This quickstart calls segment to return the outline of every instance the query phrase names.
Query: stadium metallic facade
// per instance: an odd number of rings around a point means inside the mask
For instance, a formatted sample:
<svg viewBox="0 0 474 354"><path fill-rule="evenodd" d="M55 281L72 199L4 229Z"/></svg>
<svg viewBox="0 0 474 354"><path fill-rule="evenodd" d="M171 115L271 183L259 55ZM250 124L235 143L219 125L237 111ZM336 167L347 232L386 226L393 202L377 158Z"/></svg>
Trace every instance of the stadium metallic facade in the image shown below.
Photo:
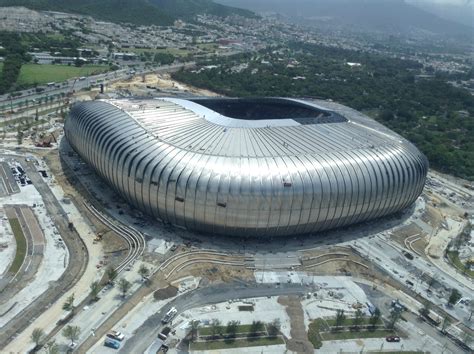
<svg viewBox="0 0 474 354"><path fill-rule="evenodd" d="M162 98L143 100L104 100L75 104L65 124L65 134L72 147L113 187L132 205L157 219L192 230L208 233L241 236L285 236L311 233L377 218L404 209L415 201L423 189L428 168L427 160L411 143L359 112L333 102L310 100L271 99L247 101L214 99L207 101ZM269 107L269 116L261 113Z"/></svg>

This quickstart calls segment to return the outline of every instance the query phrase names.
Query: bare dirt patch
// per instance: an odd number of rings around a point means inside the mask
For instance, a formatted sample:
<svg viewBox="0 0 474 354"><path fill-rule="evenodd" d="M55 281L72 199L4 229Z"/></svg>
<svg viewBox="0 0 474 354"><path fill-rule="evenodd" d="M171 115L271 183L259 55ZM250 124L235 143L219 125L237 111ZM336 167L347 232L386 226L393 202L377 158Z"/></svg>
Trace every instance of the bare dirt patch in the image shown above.
<svg viewBox="0 0 474 354"><path fill-rule="evenodd" d="M186 276L193 275L191 276L206 278L210 282L214 283L219 282L231 282L237 279L246 282L255 280L254 275L252 270L242 267L221 265L206 263L199 264L193 264L189 267L187 267L176 273L169 279L178 279Z"/></svg>
<svg viewBox="0 0 474 354"><path fill-rule="evenodd" d="M402 245L405 238L415 235L416 234L422 235L422 229L417 225L413 223L410 224L402 227L396 230L392 233L391 237L397 241L402 243Z"/></svg>
<svg viewBox="0 0 474 354"><path fill-rule="evenodd" d="M173 286L168 286L168 287L161 289L156 290L153 295L154 299L157 301L167 299L176 296L178 290L179 289Z"/></svg>
<svg viewBox="0 0 474 354"><path fill-rule="evenodd" d="M218 96L217 94L211 91L195 87L173 80L169 74L165 73L161 73L159 74L148 74L144 76L136 76L128 80L115 82L110 85L111 90L121 90L125 89L131 91L131 92L143 90L147 88L155 88L159 90L177 90L203 96Z"/></svg>
<svg viewBox="0 0 474 354"><path fill-rule="evenodd" d="M370 270L366 265L365 260L355 253L351 248L345 247L333 247L329 253L328 250L313 250L305 252L302 261L302 265L305 271L317 275L347 275L372 276Z"/></svg>
<svg viewBox="0 0 474 354"><path fill-rule="evenodd" d="M429 225L434 228L439 226L439 225L443 220L443 218L439 210L435 209L433 206L427 205L425 210L421 217L422 220Z"/></svg>
<svg viewBox="0 0 474 354"><path fill-rule="evenodd" d="M60 161L57 150L46 151L44 155L45 161L51 170L57 183L61 186L65 194L75 205L81 213L81 215L85 216L96 232L96 235L91 235L94 239L99 233L103 234L101 243L109 265L114 265L120 262L127 253L128 246L125 240L111 230L101 222L84 206L84 202L93 198L85 188L74 180L73 181L72 172Z"/></svg>
<svg viewBox="0 0 474 354"><path fill-rule="evenodd" d="M308 339L304 321L304 313L299 296L292 296L282 296L278 298L278 302L286 307L286 311L290 319L290 324L291 328L290 332L291 338L286 339L286 349L299 353L314 353L314 347Z"/></svg>

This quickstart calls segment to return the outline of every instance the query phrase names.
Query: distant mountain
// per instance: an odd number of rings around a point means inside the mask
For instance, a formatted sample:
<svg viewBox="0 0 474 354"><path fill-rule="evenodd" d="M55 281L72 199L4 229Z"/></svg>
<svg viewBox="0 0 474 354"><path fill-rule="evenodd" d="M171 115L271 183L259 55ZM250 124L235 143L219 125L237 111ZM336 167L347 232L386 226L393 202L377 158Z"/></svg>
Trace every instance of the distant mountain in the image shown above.
<svg viewBox="0 0 474 354"><path fill-rule="evenodd" d="M457 22L474 28L474 1L470 0L446 1L415 0L406 0L407 2L416 6L426 11L434 14L442 18Z"/></svg>
<svg viewBox="0 0 474 354"><path fill-rule="evenodd" d="M55 11L79 14L92 16L97 19L113 22L122 23L130 23L140 25L171 25L175 19L181 19L188 20L198 14L207 13L222 17L235 14L248 17L255 16L251 11L239 9L215 3L210 0L0 0L0 7L7 6L23 6L34 10Z"/></svg>
<svg viewBox="0 0 474 354"><path fill-rule="evenodd" d="M250 11L235 7L228 6L217 3L211 0L149 0L150 3L163 10L170 15L177 18L189 18L195 16L195 15L204 13L222 17L234 15L238 15L246 17L255 17L254 13Z"/></svg>
<svg viewBox="0 0 474 354"><path fill-rule="evenodd" d="M410 33L414 30L427 31L433 33L449 35L465 35L471 32L471 28L439 17L420 8L412 5L402 0L258 0L216 0L223 4L245 8L258 12L276 12L294 19L307 21L331 23L350 26L355 29L376 30L392 33Z"/></svg>

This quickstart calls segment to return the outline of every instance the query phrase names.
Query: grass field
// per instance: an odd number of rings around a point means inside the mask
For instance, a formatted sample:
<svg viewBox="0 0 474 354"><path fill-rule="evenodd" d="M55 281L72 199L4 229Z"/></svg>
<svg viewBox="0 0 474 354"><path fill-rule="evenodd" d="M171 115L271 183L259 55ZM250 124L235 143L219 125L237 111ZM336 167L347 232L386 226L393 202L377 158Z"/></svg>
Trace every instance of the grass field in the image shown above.
<svg viewBox="0 0 474 354"><path fill-rule="evenodd" d="M327 326L322 319L317 319L312 322L309 325L308 335L308 339L312 344L315 349L319 349L322 345L322 339L320 334L320 330L324 328L324 326Z"/></svg>
<svg viewBox="0 0 474 354"><path fill-rule="evenodd" d="M109 70L109 66L103 65L86 65L82 67L69 66L65 65L53 65L45 64L41 65L35 64L24 64L21 69L18 80L18 84L22 85L43 84L51 82L60 82L74 77L78 77L101 73Z"/></svg>
<svg viewBox="0 0 474 354"><path fill-rule="evenodd" d="M448 251L447 253L448 257L451 262L458 270L464 274L465 274L472 278L474 277L474 271L470 271L472 270L466 268L459 258L459 253L456 251Z"/></svg>
<svg viewBox="0 0 474 354"><path fill-rule="evenodd" d="M124 52L127 52L139 54L147 52L154 54L157 53L162 53L171 54L178 57L187 55L191 52L189 50L176 48L151 49L137 48L131 48L129 49L124 49Z"/></svg>
<svg viewBox="0 0 474 354"><path fill-rule="evenodd" d="M352 326L353 324L353 319L351 318L345 318L342 324L340 325L345 326ZM369 317L366 317L362 318L360 325L370 325L370 319ZM334 319L326 319L325 322L326 322L328 326L335 326L336 324L336 320ZM376 325L382 325L384 324L382 320L382 319L379 318L378 323L377 321Z"/></svg>
<svg viewBox="0 0 474 354"><path fill-rule="evenodd" d="M250 340L246 339L240 339L232 341L225 340L219 341L207 341L197 342L191 343L190 350L214 350L219 349L240 348L256 346L265 346L283 344L285 343L283 339L279 337L269 338L265 337L263 338L254 339Z"/></svg>
<svg viewBox="0 0 474 354"><path fill-rule="evenodd" d="M215 50L219 48L219 45L215 43L199 43L201 44L197 44L197 46L199 49L206 50Z"/></svg>
<svg viewBox="0 0 474 354"><path fill-rule="evenodd" d="M330 319L326 320L319 318L310 323L308 333L308 338L315 348L317 349L321 347L323 341L328 340L356 339L361 338L382 338L391 335L397 335L394 331L386 329L377 328L372 330L362 329L358 331L352 330L348 330L332 331L332 327L335 323L335 319ZM347 318L344 322L343 326L352 326L352 319ZM368 318L365 318L362 324L368 324ZM384 325L381 319L376 326Z"/></svg>
<svg viewBox="0 0 474 354"><path fill-rule="evenodd" d="M373 330L375 331L367 330L361 330L359 331L351 331L329 332L325 332L321 334L323 340L340 340L349 339L370 338L383 338L391 335L395 335L397 334L390 330Z"/></svg>
<svg viewBox="0 0 474 354"><path fill-rule="evenodd" d="M236 333L247 333L251 331L251 326L253 326L249 324L247 325L238 325L237 328ZM200 327L199 330L199 335L205 336L212 335L212 328L210 327ZM226 326L218 326L217 329L217 333L226 333Z"/></svg>
<svg viewBox="0 0 474 354"><path fill-rule="evenodd" d="M25 258L26 254L26 249L27 245L25 236L22 230L18 219L14 218L9 220L16 242L16 250L15 257L8 271L12 275L16 274L20 268Z"/></svg>

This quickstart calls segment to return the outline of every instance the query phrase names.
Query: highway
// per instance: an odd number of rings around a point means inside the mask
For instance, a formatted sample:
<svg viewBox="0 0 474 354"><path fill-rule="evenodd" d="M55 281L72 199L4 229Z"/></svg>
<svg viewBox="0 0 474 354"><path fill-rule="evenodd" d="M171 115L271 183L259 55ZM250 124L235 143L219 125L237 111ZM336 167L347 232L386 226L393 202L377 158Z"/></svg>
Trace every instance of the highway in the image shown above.
<svg viewBox="0 0 474 354"><path fill-rule="evenodd" d="M153 343L162 327L161 320L165 314L171 307L175 307L179 314L189 309L227 301L230 300L271 296L298 294L304 295L308 290L308 288L299 284L283 284L279 286L264 284L256 284L246 287L239 283L227 283L225 284L211 285L204 288L199 288L195 290L184 294L171 301L158 312L152 315L136 330L136 334L127 340L119 351L119 353L143 353Z"/></svg>
<svg viewBox="0 0 474 354"><path fill-rule="evenodd" d="M27 98L31 103L40 99L42 100L48 97L64 93L70 93L73 89L75 92L92 87L96 87L102 82L105 86L110 82L122 80L135 76L152 73L173 72L181 69L182 68L189 68L195 65L195 62L186 62L182 63L162 66L151 69L137 68L133 74L130 74L130 69L123 69L87 77L83 80L75 79L70 79L66 81L57 83L52 88L45 85L37 87L44 89L42 92L38 92L33 88L20 91L21 96L10 98L8 94L0 95L0 107L4 107L5 109L16 108L20 102L24 102Z"/></svg>

